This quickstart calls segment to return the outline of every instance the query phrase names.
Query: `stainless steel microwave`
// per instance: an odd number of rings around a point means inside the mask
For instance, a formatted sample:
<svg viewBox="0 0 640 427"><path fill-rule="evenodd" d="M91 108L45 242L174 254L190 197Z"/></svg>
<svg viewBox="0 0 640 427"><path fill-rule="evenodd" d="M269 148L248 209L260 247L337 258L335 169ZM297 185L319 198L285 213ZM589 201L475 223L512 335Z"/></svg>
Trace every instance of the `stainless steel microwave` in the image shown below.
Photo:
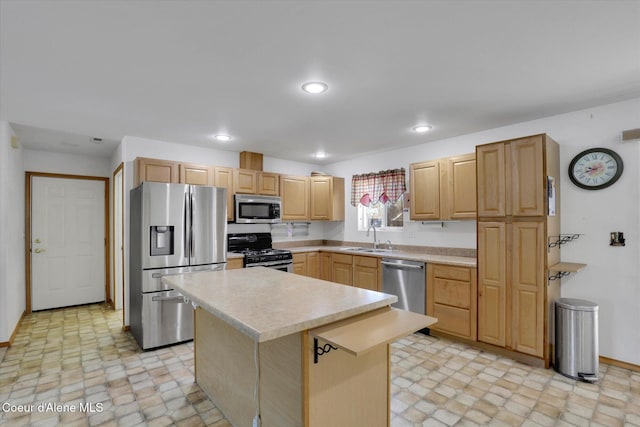
<svg viewBox="0 0 640 427"><path fill-rule="evenodd" d="M243 194L235 194L235 223L277 223L281 222L281 198L276 196L249 195Z"/></svg>

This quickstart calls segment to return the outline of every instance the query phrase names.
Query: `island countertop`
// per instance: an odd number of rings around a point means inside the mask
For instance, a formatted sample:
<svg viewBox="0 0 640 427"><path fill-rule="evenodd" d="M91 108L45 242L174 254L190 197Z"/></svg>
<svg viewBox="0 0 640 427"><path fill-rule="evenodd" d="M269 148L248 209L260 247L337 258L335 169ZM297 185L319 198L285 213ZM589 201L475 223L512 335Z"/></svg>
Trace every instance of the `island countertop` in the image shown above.
<svg viewBox="0 0 640 427"><path fill-rule="evenodd" d="M254 267L244 269L201 272L162 277L162 281L180 292L186 297L206 310L258 342L264 342L347 318L395 303L398 300L396 296L334 283L262 267Z"/></svg>

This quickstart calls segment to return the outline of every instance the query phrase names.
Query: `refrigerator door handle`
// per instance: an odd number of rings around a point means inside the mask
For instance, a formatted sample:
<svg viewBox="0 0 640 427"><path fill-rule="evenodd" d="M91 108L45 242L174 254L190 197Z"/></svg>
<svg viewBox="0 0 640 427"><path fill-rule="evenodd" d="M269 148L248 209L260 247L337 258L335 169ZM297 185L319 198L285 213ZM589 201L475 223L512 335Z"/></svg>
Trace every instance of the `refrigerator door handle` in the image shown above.
<svg viewBox="0 0 640 427"><path fill-rule="evenodd" d="M190 186L189 192L190 198L190 204L189 202L190 210L190 226L189 230L190 252L190 265L193 265L195 262L195 234L193 233L193 229L195 210L195 196L194 192L193 187Z"/></svg>
<svg viewBox="0 0 640 427"><path fill-rule="evenodd" d="M183 211L183 229L184 233L183 246L186 258L190 259L191 255L190 250L190 238L189 240L190 232L190 225L189 221L190 207L190 187L187 192L185 192L184 206Z"/></svg>

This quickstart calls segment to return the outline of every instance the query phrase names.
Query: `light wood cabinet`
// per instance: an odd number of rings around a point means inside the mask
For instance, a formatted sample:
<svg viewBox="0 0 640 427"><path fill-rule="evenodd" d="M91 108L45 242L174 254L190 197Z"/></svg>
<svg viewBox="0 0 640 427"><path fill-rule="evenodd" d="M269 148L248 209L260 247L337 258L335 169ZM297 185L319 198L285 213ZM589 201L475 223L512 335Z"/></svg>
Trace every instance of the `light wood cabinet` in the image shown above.
<svg viewBox="0 0 640 427"><path fill-rule="evenodd" d="M466 219L475 219L477 210L476 205L476 164L475 153L472 153L463 155L452 157L441 160L446 166L445 170L446 174L444 196L447 203L443 204L446 211L443 219L461 220Z"/></svg>
<svg viewBox="0 0 640 427"><path fill-rule="evenodd" d="M331 259L332 264L331 273L331 280L334 282L350 286L353 285L353 256L351 255L337 253L333 253Z"/></svg>
<svg viewBox="0 0 640 427"><path fill-rule="evenodd" d="M179 168L177 162L171 161L147 158L141 158L139 157L135 159L134 166L134 186L137 186L145 181L168 183L179 183Z"/></svg>
<svg viewBox="0 0 640 427"><path fill-rule="evenodd" d="M344 220L345 210L345 193L344 178L329 176L312 176L310 179L310 220L327 220L331 221Z"/></svg>
<svg viewBox="0 0 640 427"><path fill-rule="evenodd" d="M411 195L410 208L410 215L412 220L460 220L476 218L476 171L475 152L458 156L410 164L410 191Z"/></svg>
<svg viewBox="0 0 640 427"><path fill-rule="evenodd" d="M377 291L381 289L381 283L379 263L379 258L369 256L353 255L341 253L331 253L331 276L327 280L346 285Z"/></svg>
<svg viewBox="0 0 640 427"><path fill-rule="evenodd" d="M440 164L438 160L415 163L410 165L410 192L411 196L410 203L410 218L413 220L435 220L440 219Z"/></svg>
<svg viewBox="0 0 640 427"><path fill-rule="evenodd" d="M316 251L312 252L298 253L293 253L293 273L314 278L320 278L321 272L320 273L321 268L320 253Z"/></svg>
<svg viewBox="0 0 640 427"><path fill-rule="evenodd" d="M292 262L293 269L292 270L293 273L305 276L307 276L307 253L293 253L292 256L293 257Z"/></svg>
<svg viewBox="0 0 640 427"><path fill-rule="evenodd" d="M179 163L179 182L185 184L208 186L214 186L214 166L201 165L189 163Z"/></svg>
<svg viewBox="0 0 640 427"><path fill-rule="evenodd" d="M473 340L477 339L477 282L476 269L471 268L427 263L427 315L436 317L439 321L431 328L450 334Z"/></svg>
<svg viewBox="0 0 640 427"><path fill-rule="evenodd" d="M243 259L241 258L234 258L232 259L228 259L226 269L228 270L235 269L239 269L243 268Z"/></svg>
<svg viewBox="0 0 640 427"><path fill-rule="evenodd" d="M353 286L376 291L380 291L379 265L380 259L376 257L361 256L353 256Z"/></svg>
<svg viewBox="0 0 640 427"><path fill-rule="evenodd" d="M307 264L307 276L314 278L321 278L321 271L320 256L319 252L310 252L306 254L307 258L306 260Z"/></svg>
<svg viewBox="0 0 640 427"><path fill-rule="evenodd" d="M540 135L505 142L490 144L477 147L478 191L478 217L501 217L508 216L521 217L546 215L547 199L545 165L545 142L548 137Z"/></svg>
<svg viewBox="0 0 640 427"><path fill-rule="evenodd" d="M320 279L324 280L331 281L332 277L332 254L328 252L320 252L319 256L320 260Z"/></svg>
<svg viewBox="0 0 640 427"><path fill-rule="evenodd" d="M229 167L223 167L216 166L214 169L214 186L218 187L227 188L227 220L232 222L235 218L234 217L235 206L234 199L233 173L234 169Z"/></svg>
<svg viewBox="0 0 640 427"><path fill-rule="evenodd" d="M234 169L233 181L234 187L234 193L239 194L257 194L257 173L255 170L243 169Z"/></svg>
<svg viewBox="0 0 640 427"><path fill-rule="evenodd" d="M478 252L478 340L541 359L546 367L551 363L553 335L550 318L553 314L553 300L559 296L559 281L548 281L547 268L560 260L560 246L549 248L547 243L550 238L560 234L559 185L559 147L551 138L543 134L480 146L476 148L478 191ZM555 215L548 216L547 176L555 181L556 198Z"/></svg>
<svg viewBox="0 0 640 427"><path fill-rule="evenodd" d="M282 221L305 221L309 220L309 178L302 176L281 175L280 178L281 214Z"/></svg>
<svg viewBox="0 0 640 427"><path fill-rule="evenodd" d="M257 172L257 194L264 195L275 196L279 196L279 174L275 173L265 172Z"/></svg>

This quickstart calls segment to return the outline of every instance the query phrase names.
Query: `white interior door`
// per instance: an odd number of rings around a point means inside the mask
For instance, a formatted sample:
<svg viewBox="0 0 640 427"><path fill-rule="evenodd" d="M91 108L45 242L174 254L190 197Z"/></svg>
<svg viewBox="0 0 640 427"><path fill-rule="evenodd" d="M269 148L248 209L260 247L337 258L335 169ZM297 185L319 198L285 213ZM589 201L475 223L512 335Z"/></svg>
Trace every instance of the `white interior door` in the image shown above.
<svg viewBox="0 0 640 427"><path fill-rule="evenodd" d="M41 177L33 176L31 183L31 281L32 311L104 301L105 297L105 234L104 181L75 179Z"/></svg>

